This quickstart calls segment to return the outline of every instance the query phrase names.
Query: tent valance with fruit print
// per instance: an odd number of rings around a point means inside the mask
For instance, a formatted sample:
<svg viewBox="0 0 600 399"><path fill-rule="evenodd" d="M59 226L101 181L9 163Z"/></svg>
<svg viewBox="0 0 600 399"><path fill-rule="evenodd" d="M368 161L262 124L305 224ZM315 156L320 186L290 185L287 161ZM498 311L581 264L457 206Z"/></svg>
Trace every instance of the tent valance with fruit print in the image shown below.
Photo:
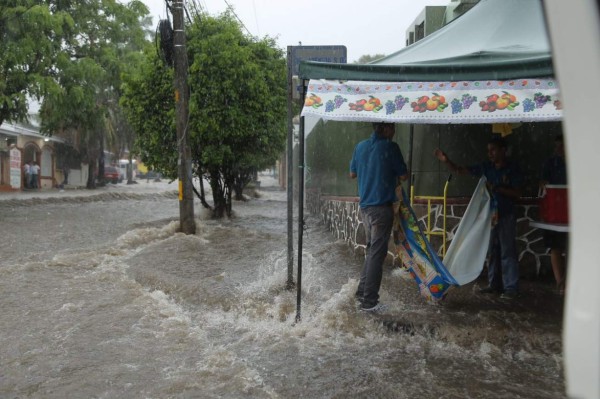
<svg viewBox="0 0 600 399"><path fill-rule="evenodd" d="M302 116L313 115L325 120L406 123L506 123L540 121L558 121L562 119L562 108L556 80L528 78L527 79L438 82L393 82L353 81L309 80Z"/></svg>

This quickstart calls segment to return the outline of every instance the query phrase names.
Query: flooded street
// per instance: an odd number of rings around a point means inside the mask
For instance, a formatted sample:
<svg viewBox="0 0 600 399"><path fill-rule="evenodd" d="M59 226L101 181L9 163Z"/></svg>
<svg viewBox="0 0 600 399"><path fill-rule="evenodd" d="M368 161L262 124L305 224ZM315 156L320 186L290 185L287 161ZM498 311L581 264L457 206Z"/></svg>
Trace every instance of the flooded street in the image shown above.
<svg viewBox="0 0 600 399"><path fill-rule="evenodd" d="M0 249L0 398L294 398L564 398L561 333L562 301L538 283L524 282L524 299L509 305L477 294L478 282L453 290L441 306L424 303L414 283L397 268L386 266L381 294L390 311L378 317L359 313L354 295L362 261L343 241L335 240L315 216L308 217L303 258L302 322L296 323L296 292L283 289L287 278L286 193L267 186L255 200L234 203L234 219L210 221L197 201L197 234L192 237L177 233L179 209L175 193L165 192L136 196L10 201L0 201L0 225L3 238Z"/></svg>

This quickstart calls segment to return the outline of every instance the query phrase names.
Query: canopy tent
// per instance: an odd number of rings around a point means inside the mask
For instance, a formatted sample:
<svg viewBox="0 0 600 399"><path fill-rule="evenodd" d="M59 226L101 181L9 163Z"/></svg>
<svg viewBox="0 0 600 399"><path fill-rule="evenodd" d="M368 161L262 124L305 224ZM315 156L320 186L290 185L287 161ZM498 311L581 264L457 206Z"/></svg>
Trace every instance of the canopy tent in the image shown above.
<svg viewBox="0 0 600 399"><path fill-rule="evenodd" d="M467 13L420 41L380 60L364 65L352 65L305 62L300 65L300 79L310 79L303 115L313 115L328 120L385 121L400 123L495 123L562 120L562 109L557 85L553 78L552 59L540 0L482 0Z"/></svg>
<svg viewBox="0 0 600 399"><path fill-rule="evenodd" d="M483 0L463 15L422 40L393 54L369 64L336 64L304 61L300 63L299 77L303 82L310 80L307 86L301 85L302 95L305 100L302 116L313 115L327 120L405 123L500 123L562 120L562 110L558 86L553 77L552 55L547 33L541 0ZM304 118L301 118L299 141L299 192L298 251L302 252L304 159ZM300 317L300 296L302 261L299 255L298 260L298 320Z"/></svg>
<svg viewBox="0 0 600 399"><path fill-rule="evenodd" d="M505 80L554 76L550 46L546 30L541 0L482 0L466 13L427 37L393 54L369 64L337 64L305 61L300 63L299 78L306 80L315 79L404 82L459 81L486 80Z"/></svg>

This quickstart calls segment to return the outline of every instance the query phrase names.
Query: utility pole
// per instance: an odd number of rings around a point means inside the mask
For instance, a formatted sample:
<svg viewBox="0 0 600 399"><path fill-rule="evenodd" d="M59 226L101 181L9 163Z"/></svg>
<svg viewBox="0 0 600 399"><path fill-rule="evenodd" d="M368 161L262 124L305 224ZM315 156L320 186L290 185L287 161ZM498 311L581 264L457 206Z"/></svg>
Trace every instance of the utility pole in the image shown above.
<svg viewBox="0 0 600 399"><path fill-rule="evenodd" d="M188 60L186 50L186 40L184 28L184 0L173 0L172 6L174 39L174 62L175 76L174 80L176 109L176 124L179 156L178 161L179 194L180 224L181 232L188 234L195 234L196 227L194 217L193 192L191 166L191 153L188 142L189 136L188 128L189 116L189 93L187 81L188 69Z"/></svg>

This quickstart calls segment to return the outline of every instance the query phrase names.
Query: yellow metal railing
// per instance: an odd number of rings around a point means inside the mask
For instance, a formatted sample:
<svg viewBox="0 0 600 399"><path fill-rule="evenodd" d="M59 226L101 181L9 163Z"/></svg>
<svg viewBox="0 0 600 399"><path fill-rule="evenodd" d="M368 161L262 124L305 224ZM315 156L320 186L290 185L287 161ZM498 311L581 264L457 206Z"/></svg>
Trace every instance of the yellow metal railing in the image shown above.
<svg viewBox="0 0 600 399"><path fill-rule="evenodd" d="M452 177L452 174L449 175L444 186L443 196L415 196L414 193L414 173L411 178L410 197L410 202L412 207L415 200L423 201L427 201L427 228L424 232L427 236L427 240L431 242L431 236L435 235L438 236L442 236L442 258L445 257L446 251L446 243L447 237L446 230L447 208L447 192L449 183ZM441 232L432 230L431 226L432 202L435 201L441 201L443 205L443 223Z"/></svg>

